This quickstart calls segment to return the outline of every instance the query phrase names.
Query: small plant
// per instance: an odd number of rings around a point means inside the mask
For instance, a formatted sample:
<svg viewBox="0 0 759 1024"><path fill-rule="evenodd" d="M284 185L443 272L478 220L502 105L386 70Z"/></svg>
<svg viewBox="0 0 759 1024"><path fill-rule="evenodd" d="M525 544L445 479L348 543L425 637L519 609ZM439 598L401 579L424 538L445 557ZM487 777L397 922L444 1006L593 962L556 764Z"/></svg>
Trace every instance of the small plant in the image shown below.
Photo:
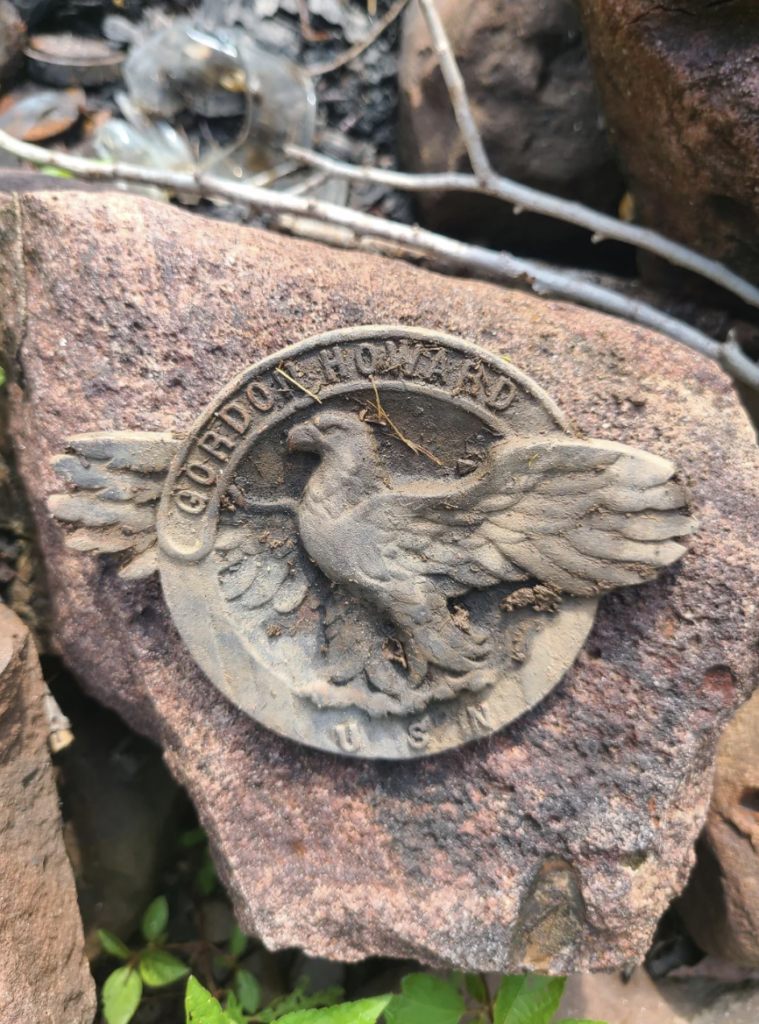
<svg viewBox="0 0 759 1024"><path fill-rule="evenodd" d="M376 1024L381 1018L384 1024L549 1024L558 1009L567 979L531 975L503 977L497 992L492 995L483 975L454 972L447 979L420 971L403 977L400 992L346 1003L340 987L309 993L309 978L300 978L293 990L263 1006L260 981L241 964L249 943L236 924L224 949L210 942L202 935L198 941L169 944L168 940L169 908L166 896L160 896L149 905L140 923L145 946L134 951L110 931L98 932L104 952L123 963L107 977L102 992L102 1008L106 1024L129 1024L139 1007L145 989L160 989L187 977L185 1008L187 1024ZM194 888L206 895L216 887L216 876L205 848L205 835L197 829L183 837L183 848L197 847L200 866L194 874ZM558 1024L603 1024L599 1022L568 1019ZM189 963L174 955L175 951L185 956ZM199 972L206 985L195 976Z"/></svg>
<svg viewBox="0 0 759 1024"><path fill-rule="evenodd" d="M103 929L99 930L99 937L104 952L117 959L124 961L124 965L112 972L106 980L102 990L103 1013L107 1024L129 1024L141 1001L144 987L159 988L172 984L189 974L189 967L163 947L167 937L166 932L169 916L168 903L165 896L159 896L148 907L143 915L141 929L147 944L143 949L133 951L115 935Z"/></svg>
<svg viewBox="0 0 759 1024"><path fill-rule="evenodd" d="M476 1007L468 1009L461 987L461 975L456 976L450 981L425 973L414 973L402 979L400 995L387 995L350 1002L339 1002L319 1008L302 1004L292 1012L282 1012L289 997L280 1000L273 1016L264 1013L247 1016L232 996L223 1010L220 1002L193 977L188 980L185 1004L187 1024L255 1024L276 1019L278 1024L375 1024L383 1016L385 1024L459 1024L465 1017L468 1024L548 1024L558 1009L566 979L532 975L503 977L495 998L491 997L484 977L471 974L464 976L465 988ZM558 1024L603 1024L603 1022L583 1021L572 1018Z"/></svg>

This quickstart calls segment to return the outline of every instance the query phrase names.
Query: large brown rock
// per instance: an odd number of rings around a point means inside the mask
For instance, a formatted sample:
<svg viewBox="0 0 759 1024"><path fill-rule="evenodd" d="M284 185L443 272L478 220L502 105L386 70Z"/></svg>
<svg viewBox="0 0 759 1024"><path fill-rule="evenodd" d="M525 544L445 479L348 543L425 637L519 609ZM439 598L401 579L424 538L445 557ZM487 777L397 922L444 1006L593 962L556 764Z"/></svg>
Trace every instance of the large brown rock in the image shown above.
<svg viewBox="0 0 759 1024"><path fill-rule="evenodd" d="M693 938L707 952L740 965L759 967L759 692L743 706L723 734L719 746L713 794L706 827L698 845L698 860L686 890L678 903L678 908Z"/></svg>
<svg viewBox="0 0 759 1024"><path fill-rule="evenodd" d="M635 201L636 216L641 222L728 264L749 278L759 281L759 72L756 57L759 41L759 9L754 0L733 0L716 4L713 0L682 0L675 4L663 4L657 0L577 0L583 14L592 59L613 138L623 162Z"/></svg>
<svg viewBox="0 0 759 1024"><path fill-rule="evenodd" d="M476 122L495 170L520 182L614 213L624 190L605 132L596 87L580 29L579 15L575 0L438 0L437 5L465 79ZM405 168L417 172L470 171L470 164L420 8L412 2L404 20L400 66L400 150ZM515 217L511 205L481 196L458 193L420 193L417 198L421 217L428 226L456 236L556 259L571 252L571 262L594 257L589 233L561 222L525 212Z"/></svg>
<svg viewBox="0 0 759 1024"><path fill-rule="evenodd" d="M23 62L23 50L26 40L26 27L14 5L7 0L0 0L0 91L5 92L22 66Z"/></svg>
<svg viewBox="0 0 759 1024"><path fill-rule="evenodd" d="M51 763L47 750L47 722L44 707L44 685L34 645L26 626L6 607L0 604L0 852L2 880L0 884L0 1021L7 1024L91 1024L96 1010L95 988L84 954L84 943L72 871L63 846L62 825Z"/></svg>
<svg viewBox="0 0 759 1024"><path fill-rule="evenodd" d="M164 747L169 765L196 802L242 922L272 946L304 946L311 954L351 959L377 953L482 969L607 969L641 959L660 913L688 879L693 845L707 812L715 747L720 729L755 684L759 555L759 459L752 430L725 377L713 364L653 334L600 315L477 282L445 278L395 262L209 221L131 196L38 193L0 206L0 302L9 363L12 431L46 561L57 639L68 663L92 692ZM167 616L156 580L128 583L117 576L118 563L72 552L46 510L46 498L61 487L48 462L75 432L108 429L185 430L225 381L252 361L285 345L324 330L371 322L421 325L460 334L504 355L542 384L585 435L627 442L674 459L691 484L701 527L684 561L656 582L605 597L585 649L557 689L531 712L488 739L439 756L403 763L350 760L304 748L265 730L229 704L196 668Z"/></svg>
<svg viewBox="0 0 759 1024"><path fill-rule="evenodd" d="M556 1019L568 1017L583 1020L608 1021L612 1024L755 1024L759 1016L759 986L745 983L727 984L702 978L654 981L644 969L637 969L631 979L624 975L577 975L569 978Z"/></svg>

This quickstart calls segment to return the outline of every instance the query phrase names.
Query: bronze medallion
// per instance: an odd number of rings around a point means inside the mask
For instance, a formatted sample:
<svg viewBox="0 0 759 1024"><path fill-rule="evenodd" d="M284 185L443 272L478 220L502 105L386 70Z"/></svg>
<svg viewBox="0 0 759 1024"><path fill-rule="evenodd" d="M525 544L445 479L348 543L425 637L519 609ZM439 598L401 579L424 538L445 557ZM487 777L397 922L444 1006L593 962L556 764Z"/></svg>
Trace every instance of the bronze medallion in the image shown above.
<svg viewBox="0 0 759 1024"><path fill-rule="evenodd" d="M677 540L693 532L687 493L667 460L618 443L574 438L557 406L538 385L503 358L440 332L394 326L368 326L326 333L285 349L245 370L224 388L184 439L167 434L124 432L85 434L69 440L69 453L55 458L55 468L75 491L50 498L52 514L75 527L67 540L74 549L118 555L127 580L158 572L174 623L199 667L232 702L260 723L292 739L328 751L363 757L400 759L432 754L494 732L539 702L559 682L585 642L602 591L649 580L686 551Z"/></svg>

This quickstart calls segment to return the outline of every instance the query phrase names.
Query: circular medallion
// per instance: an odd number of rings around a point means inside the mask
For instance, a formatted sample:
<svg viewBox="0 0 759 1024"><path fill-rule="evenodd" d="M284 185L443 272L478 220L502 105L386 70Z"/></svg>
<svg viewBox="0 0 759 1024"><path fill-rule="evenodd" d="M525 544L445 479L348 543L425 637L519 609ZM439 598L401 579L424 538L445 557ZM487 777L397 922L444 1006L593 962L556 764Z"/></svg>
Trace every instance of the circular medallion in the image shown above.
<svg viewBox="0 0 759 1024"><path fill-rule="evenodd" d="M534 593L536 580L477 535L487 501L489 452L505 442L566 437L563 416L544 391L507 361L450 336L419 329L369 327L331 332L291 347L249 368L228 386L198 420L172 464L159 508L160 573L171 615L196 662L231 701L262 724L297 741L326 750L367 757L399 759L435 753L493 732L538 703L559 681L576 656L592 624L597 598Z"/></svg>
<svg viewBox="0 0 759 1024"><path fill-rule="evenodd" d="M55 517L75 526L69 546L121 558L120 575L136 581L158 570L171 616L192 656L215 686L248 715L286 737L321 749L355 756L398 759L432 754L494 732L536 705L563 677L588 635L601 591L647 581L686 551L677 540L694 530L686 493L668 460L615 442L573 438L553 400L507 360L442 333L398 326L368 326L323 334L281 351L249 368L224 388L183 439L161 433L99 432L69 439L69 453L54 458L55 469L78 493L52 495L48 504Z"/></svg>

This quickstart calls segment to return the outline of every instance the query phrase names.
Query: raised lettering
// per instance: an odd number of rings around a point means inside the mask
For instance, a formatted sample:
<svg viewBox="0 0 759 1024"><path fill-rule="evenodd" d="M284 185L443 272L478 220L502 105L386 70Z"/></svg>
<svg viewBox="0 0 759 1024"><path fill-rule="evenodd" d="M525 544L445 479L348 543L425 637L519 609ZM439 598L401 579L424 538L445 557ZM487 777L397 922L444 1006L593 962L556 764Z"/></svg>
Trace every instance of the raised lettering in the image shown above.
<svg viewBox="0 0 759 1024"><path fill-rule="evenodd" d="M274 401L268 389L262 382L254 381L249 384L246 389L246 396L253 407L263 412L269 412L273 407Z"/></svg>
<svg viewBox="0 0 759 1024"><path fill-rule="evenodd" d="M446 355L442 348L435 351L425 350L422 355L429 360L429 365L425 367L423 362L421 366L417 363L415 375L425 380L430 381L437 377L443 383L445 378Z"/></svg>
<svg viewBox="0 0 759 1024"><path fill-rule="evenodd" d="M492 727L489 712L489 708L487 702L483 702L479 705L468 705L467 712L471 729L475 734L492 732Z"/></svg>
<svg viewBox="0 0 759 1024"><path fill-rule="evenodd" d="M363 742L359 725L352 719L334 726L338 744L342 750L348 753L352 753L362 748Z"/></svg>
<svg viewBox="0 0 759 1024"><path fill-rule="evenodd" d="M429 715L418 721L412 723L408 728L407 736L409 744L416 749L422 749L426 748L429 742L429 737L428 732L430 725Z"/></svg>
<svg viewBox="0 0 759 1024"><path fill-rule="evenodd" d="M196 463L187 464L180 472L184 473L197 483L204 486L210 486L216 481L216 471L204 463Z"/></svg>
<svg viewBox="0 0 759 1024"><path fill-rule="evenodd" d="M235 440L227 438L213 431L208 431L199 442L199 447L217 459L221 462L227 462L229 458L229 452L233 450L236 444Z"/></svg>
<svg viewBox="0 0 759 1024"><path fill-rule="evenodd" d="M231 402L220 411L216 415L228 426L236 432L241 435L245 433L250 423L250 416L238 403Z"/></svg>
<svg viewBox="0 0 759 1024"><path fill-rule="evenodd" d="M452 393L455 395L465 389L468 384L475 383L475 394L478 387L478 382L474 381L472 372L475 364L470 360L464 360L460 365L458 379Z"/></svg>
<svg viewBox="0 0 759 1024"><path fill-rule="evenodd" d="M343 353L339 346L334 346L332 353L327 349L322 349L319 353L320 358L327 380L333 382L340 379L344 379L348 376L344 361Z"/></svg>
<svg viewBox="0 0 759 1024"><path fill-rule="evenodd" d="M202 513L205 509L207 504L207 500L204 496L198 495L187 489L183 489L174 495L175 504L183 511L195 515Z"/></svg>
<svg viewBox="0 0 759 1024"><path fill-rule="evenodd" d="M365 376L368 376L374 372L376 367L376 350L372 344L362 343L355 351L355 362L358 371Z"/></svg>
<svg viewBox="0 0 759 1024"><path fill-rule="evenodd" d="M422 344L418 343L412 346L407 342L396 343L388 339L386 343L388 371L400 369L405 375L413 375L423 348Z"/></svg>
<svg viewBox="0 0 759 1024"><path fill-rule="evenodd" d="M500 411L505 410L512 402L517 392L517 388L513 382L504 377L499 375L495 384L490 389L486 389L486 404L490 407Z"/></svg>

